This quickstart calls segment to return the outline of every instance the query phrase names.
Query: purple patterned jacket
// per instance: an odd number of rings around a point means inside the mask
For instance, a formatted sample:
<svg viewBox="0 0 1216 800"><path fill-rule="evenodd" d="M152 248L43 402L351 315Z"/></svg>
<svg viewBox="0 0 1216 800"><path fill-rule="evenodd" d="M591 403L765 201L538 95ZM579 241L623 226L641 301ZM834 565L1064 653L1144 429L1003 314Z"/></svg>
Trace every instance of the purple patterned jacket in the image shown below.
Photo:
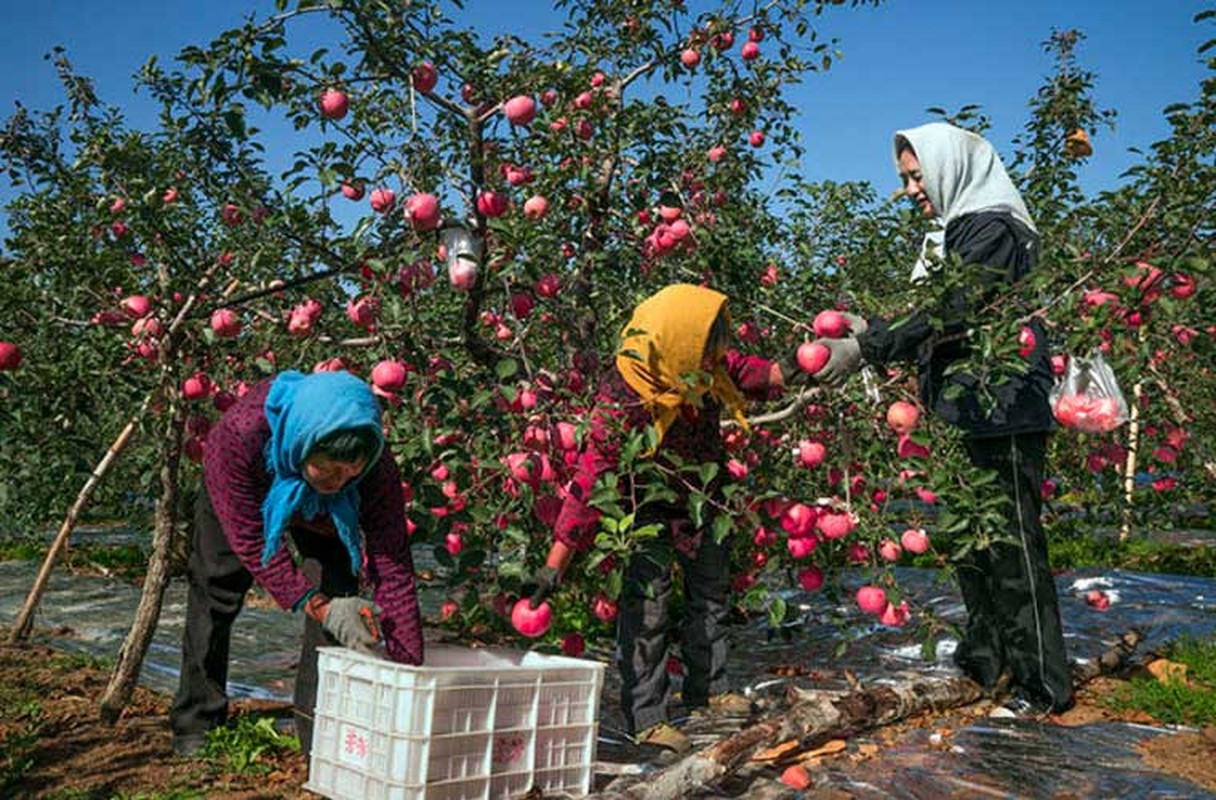
<svg viewBox="0 0 1216 800"><path fill-rule="evenodd" d="M224 414L208 434L203 463L205 485L224 534L244 566L283 609L296 609L313 587L285 546L263 566L262 555L264 542L262 504L273 480L265 462L264 449L270 433L263 407L272 382L268 379L256 385ZM364 540L364 576L374 589L374 602L382 608L381 625L389 658L400 663L421 664L423 660L423 640L411 554L405 528L404 502L399 473L392 454L386 446L377 464L363 477L359 485L360 505L359 521ZM323 535L338 536L331 519L325 518L305 521L297 515L291 525Z"/></svg>

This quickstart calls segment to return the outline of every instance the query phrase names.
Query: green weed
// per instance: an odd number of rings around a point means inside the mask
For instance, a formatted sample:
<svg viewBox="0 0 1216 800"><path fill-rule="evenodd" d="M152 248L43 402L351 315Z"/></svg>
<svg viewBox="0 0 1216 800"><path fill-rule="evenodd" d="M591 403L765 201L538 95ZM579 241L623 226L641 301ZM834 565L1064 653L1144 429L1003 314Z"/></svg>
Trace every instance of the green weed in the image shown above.
<svg viewBox="0 0 1216 800"><path fill-rule="evenodd" d="M1136 677L1102 702L1115 711L1140 710L1165 723L1198 726L1216 723L1216 642L1184 639L1168 647L1164 657L1187 666L1185 680L1160 680L1150 677Z"/></svg>
<svg viewBox="0 0 1216 800"><path fill-rule="evenodd" d="M227 725L209 731L202 753L203 757L222 766L228 771L240 774L259 774L268 770L269 766L261 761L262 755L282 750L296 752L301 748L297 737L280 733L276 730L274 718L269 717L240 716Z"/></svg>

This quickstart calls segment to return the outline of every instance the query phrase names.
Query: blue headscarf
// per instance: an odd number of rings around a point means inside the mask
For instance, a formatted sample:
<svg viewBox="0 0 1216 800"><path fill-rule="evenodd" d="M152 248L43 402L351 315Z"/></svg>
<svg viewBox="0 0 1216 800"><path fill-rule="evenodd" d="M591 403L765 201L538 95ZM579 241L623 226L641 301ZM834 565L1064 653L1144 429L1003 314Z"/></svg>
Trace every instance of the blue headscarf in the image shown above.
<svg viewBox="0 0 1216 800"><path fill-rule="evenodd" d="M274 380L263 407L271 432L264 451L267 467L274 477L272 485L262 505L265 539L262 561L265 565L282 546L284 533L295 512L310 520L326 513L331 516L351 559L352 572L358 575L362 560L362 549L358 526L359 498L357 482L377 463L383 447L379 404L366 382L345 371L319 373L308 375L295 371L285 371ZM369 458L363 474L335 494L322 494L315 491L302 477L303 464L318 441L337 431L365 428L375 431L379 447Z"/></svg>

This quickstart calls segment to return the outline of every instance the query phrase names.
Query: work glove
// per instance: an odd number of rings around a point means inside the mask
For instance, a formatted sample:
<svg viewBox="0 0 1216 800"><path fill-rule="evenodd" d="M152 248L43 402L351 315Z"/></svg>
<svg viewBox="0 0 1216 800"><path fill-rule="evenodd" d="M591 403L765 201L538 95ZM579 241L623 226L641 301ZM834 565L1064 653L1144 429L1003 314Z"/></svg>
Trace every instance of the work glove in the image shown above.
<svg viewBox="0 0 1216 800"><path fill-rule="evenodd" d="M545 602L560 582L560 576L558 570L552 567L545 566L537 570L530 581L524 584L522 591L523 595L529 597L529 608L535 609Z"/></svg>
<svg viewBox="0 0 1216 800"><path fill-rule="evenodd" d="M814 341L828 349L831 353L829 360L814 376L817 381L827 385L838 385L861 368L863 363L860 344L853 335L838 339L821 338Z"/></svg>
<svg viewBox="0 0 1216 800"><path fill-rule="evenodd" d="M367 654L374 654L374 647L381 639L379 617L384 611L377 605L358 596L333 598L320 609L318 620L323 629L337 640L342 646Z"/></svg>
<svg viewBox="0 0 1216 800"><path fill-rule="evenodd" d="M843 317L847 320L849 327L849 335L853 337L859 337L866 333L868 329L868 322L864 317L848 312L840 312Z"/></svg>
<svg viewBox="0 0 1216 800"><path fill-rule="evenodd" d="M776 361L782 372L783 382L787 390L798 389L810 385L812 381L812 377L802 369L798 362L795 349Z"/></svg>

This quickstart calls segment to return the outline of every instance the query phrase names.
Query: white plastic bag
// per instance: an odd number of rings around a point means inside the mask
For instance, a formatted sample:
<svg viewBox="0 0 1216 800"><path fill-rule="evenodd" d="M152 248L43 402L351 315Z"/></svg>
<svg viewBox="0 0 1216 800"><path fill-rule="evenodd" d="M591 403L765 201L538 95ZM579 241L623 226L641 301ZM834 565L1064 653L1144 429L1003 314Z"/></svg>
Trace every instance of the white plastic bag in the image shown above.
<svg viewBox="0 0 1216 800"><path fill-rule="evenodd" d="M1088 357L1070 357L1065 373L1053 388L1049 400L1055 419L1065 427L1091 433L1104 433L1112 431L1128 420L1128 406L1113 371L1099 350Z"/></svg>

